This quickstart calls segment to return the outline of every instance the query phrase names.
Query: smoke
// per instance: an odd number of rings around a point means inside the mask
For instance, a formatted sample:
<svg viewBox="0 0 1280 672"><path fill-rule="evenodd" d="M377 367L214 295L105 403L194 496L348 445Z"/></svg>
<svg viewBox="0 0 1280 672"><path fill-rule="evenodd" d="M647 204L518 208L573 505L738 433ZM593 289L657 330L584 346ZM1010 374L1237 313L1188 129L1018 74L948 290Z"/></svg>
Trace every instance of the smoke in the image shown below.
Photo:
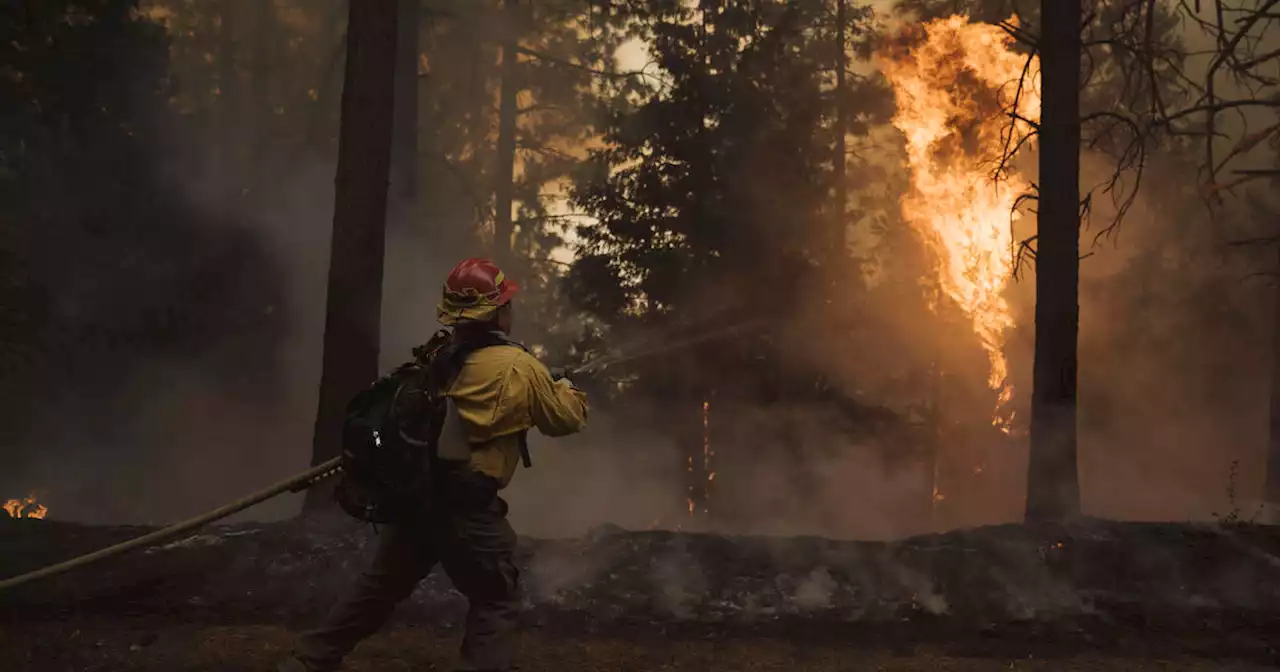
<svg viewBox="0 0 1280 672"><path fill-rule="evenodd" d="M575 537L603 523L611 523L627 529L639 530L674 526L686 513L684 505L684 472L677 447L658 426L645 426L634 419L639 415L592 412L588 430L579 435L551 440L530 432L530 446L533 468L519 470L506 496L511 504L511 522L521 533L541 537Z"/></svg>
<svg viewBox="0 0 1280 672"><path fill-rule="evenodd" d="M709 400L710 475L686 467L689 442L700 440L701 398L674 398L609 404L600 390L585 434L554 441L532 436L533 470L520 470L508 492L513 524L524 534L546 537L576 536L607 521L629 529L709 529L717 532L889 539L939 529L1016 520L1021 516L1026 464L1025 433L1007 437L989 426L994 401L983 346L953 305L929 311L920 280L934 273L930 257L911 235L869 234L867 221L853 228L879 256L876 283L849 282L845 294L821 296L772 328L783 370L822 374L843 400L875 411L859 416L802 390L779 390L773 402L723 389ZM81 264L57 297L59 309L91 322L183 303L166 291L211 283L227 287L229 309L197 321L168 347L136 350L114 362L111 348L96 348L65 377L0 483L13 496L37 489L55 519L107 522L165 522L210 508L296 472L309 458L319 373L334 173L333 155L322 146L299 151L296 136L269 136L257 153L269 177L248 195L226 148L244 140L239 131L214 124L199 128L165 117L163 137L148 151L159 175L148 188L182 204L172 229L196 233L143 252L175 259L168 273L125 277L101 255ZM1264 228L1260 216L1241 203L1210 219L1195 188L1195 172L1183 159L1165 158L1148 167L1144 188L1117 235L1093 245L1093 235L1115 212L1096 201L1093 228L1083 233L1081 308L1080 472L1087 512L1120 519L1202 519L1231 509L1227 489L1235 462L1239 505L1259 497L1266 429L1267 370L1272 287L1255 275L1272 270L1270 258L1223 244ZM412 226L389 225L383 320L383 368L401 361L435 329L434 307L441 278L455 260L476 252L473 198L446 157L468 156L424 124L420 183L437 185L414 206L393 199L391 213L410 211ZM1008 291L1016 317L1008 348L1018 426L1025 430L1031 385L1034 268ZM704 577L682 575L677 554L655 560L653 578L676 615ZM816 571L794 590L796 601L821 609L833 589L831 574ZM888 147L888 176L854 170L849 177L867 192L903 182L896 148ZM286 496L248 513L257 520L295 513L299 498ZM304 83L325 81L326 56L283 73ZM1109 174L1109 160L1088 154L1082 184L1097 184ZM205 89L215 75L174 64L188 91ZM705 487L710 517L688 515L689 486ZM572 314L552 284L534 287L556 315ZM522 322L516 336L550 342L548 325ZM946 611L946 602L922 584L919 593L926 610ZM872 205L896 218L896 192L887 188ZM252 313L263 321L247 329L217 317ZM734 292L757 297L762 289L745 280ZM324 102L319 116L336 114L336 96ZM421 114L429 121L446 112L432 107ZM331 41L314 48L327 55Z"/></svg>
<svg viewBox="0 0 1280 672"><path fill-rule="evenodd" d="M1265 234L1267 225L1245 201L1230 202L1211 213L1201 194L1193 161L1177 154L1151 155L1143 175L1143 187L1119 227L1104 232L1117 218L1116 204L1095 185L1106 184L1115 170L1114 158L1087 151L1082 157L1082 189L1094 188L1093 212L1081 234L1079 370L1079 471L1084 509L1091 515L1124 520L1205 520L1257 500L1261 495L1266 439L1269 368L1255 363L1269 361L1273 287L1266 278L1274 264L1268 252L1230 246L1227 242ZM1030 262L1010 294L1017 316L1010 351L1020 416L1027 417L1034 341L1034 264ZM1017 231L1018 240L1034 233L1034 221ZM1018 493L1023 483L1012 480L1003 486ZM1018 461L1025 461L1025 444L1016 446ZM1035 180L1034 161L1023 167ZM1122 188L1132 189L1132 174ZM1235 487L1234 503L1227 492Z"/></svg>
<svg viewBox="0 0 1280 672"><path fill-rule="evenodd" d="M1268 362L1273 290L1260 275L1273 273L1272 253L1232 247L1227 242L1270 234L1258 193L1227 200L1211 215L1199 187L1195 156L1173 147L1149 153L1138 198L1119 228L1100 236L1117 217L1116 198L1134 192L1135 175L1126 173L1116 195L1103 190L1116 167L1114 158L1086 150L1080 184L1093 193L1091 219L1082 234L1080 353L1080 471L1086 513L1122 519L1165 520L1205 519L1248 503L1259 498L1264 457L1269 367L1249 363ZM981 428L991 396L979 386L971 334L946 313L955 309L944 304L937 315L921 309L913 295L928 290L902 281L933 275L927 257L900 255L881 276L887 276L860 317L880 326L850 348L862 352L894 352L900 367L928 377L930 369L943 371L931 393L918 383L906 398L936 398L945 428L941 464L953 468L955 478L941 479L948 526L1020 518L1025 483L1026 439L1034 339L1034 262L1025 263L1020 279L1007 293L1016 315L1005 353L1010 358L1016 415L1014 436L1007 440ZM849 358L842 366L846 379L887 402L896 398L895 365ZM1034 182L1037 156L1029 151L1015 168ZM1034 217L1023 217L1014 230L1015 242L1034 235ZM1275 158L1262 151L1250 161L1266 164ZM884 290L896 280L905 286L899 293ZM1238 118L1227 134L1243 135Z"/></svg>
<svg viewBox="0 0 1280 672"><path fill-rule="evenodd" d="M888 409L906 422L895 429L852 427L827 405L783 389L778 403L711 398L714 481L707 486L712 517L653 518L665 526L743 533L891 538L932 530L1019 520L1023 514L1034 333L1034 263L1023 264L1021 275L1007 293L1016 317L1006 348L1014 394L1014 432L1008 437L990 426L996 398L986 383L989 363L963 315L945 300L930 311L921 281L934 275L933 262L916 239L883 234L868 246L882 253L875 284L799 308L775 332L788 370L819 371L833 379L846 399ZM1267 369L1247 362L1268 361L1270 288L1252 276L1270 270L1270 260L1224 244L1259 229L1258 215L1237 202L1211 218L1197 186L1193 160L1172 151L1149 156L1139 197L1118 230L1095 239L1118 213L1101 189L1115 168L1114 159L1089 151L1084 158L1081 184L1095 193L1090 227L1082 231L1080 370L1080 470L1086 513L1123 519L1176 520L1211 518L1259 497L1265 440ZM679 466L647 471L593 452L579 463L595 487L574 486L569 501L583 505L563 531L583 530L595 522L627 520L627 527L643 526L651 498L681 496ZM657 409L613 409L624 417L657 417L656 425L677 426L690 422L701 399L669 399ZM669 430L632 435L626 442L679 461L690 451L691 436ZM518 478L540 483L533 501L556 499L554 477L533 471ZM1029 151L1016 166L1027 179L1036 180L1036 155ZM540 513L519 522L533 531L564 515ZM1034 217L1024 217L1014 233L1019 241L1034 231ZM765 291L744 281L733 293L761 296ZM627 475L626 495L617 494L615 474ZM698 469L688 469L684 481L709 477ZM597 446L594 427L581 440ZM715 387L713 366L704 373ZM617 446L612 434L601 444Z"/></svg>
<svg viewBox="0 0 1280 672"><path fill-rule="evenodd" d="M1148 186L1114 241L1097 246L1081 244L1096 253L1081 263L1081 480L1091 512L1123 519L1203 519L1260 497L1265 453L1270 367L1257 365L1274 357L1269 348L1274 288L1262 276L1273 271L1271 255L1229 246L1225 242L1264 234L1269 223L1248 211L1243 202L1231 203L1211 217L1196 190L1196 174L1170 158L1148 167ZM1085 176L1108 169L1096 159L1086 162ZM1230 484L1232 463L1238 463L1242 480ZM1239 501L1228 502L1228 488L1237 487ZM1103 223L1112 213L1097 213Z"/></svg>

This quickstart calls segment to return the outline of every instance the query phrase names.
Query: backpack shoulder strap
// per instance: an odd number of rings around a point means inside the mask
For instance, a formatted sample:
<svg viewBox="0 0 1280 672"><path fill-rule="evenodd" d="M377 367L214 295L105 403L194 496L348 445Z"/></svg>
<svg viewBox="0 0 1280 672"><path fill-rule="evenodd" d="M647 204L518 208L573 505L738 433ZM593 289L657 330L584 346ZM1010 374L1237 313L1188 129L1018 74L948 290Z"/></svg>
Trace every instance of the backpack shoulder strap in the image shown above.
<svg viewBox="0 0 1280 672"><path fill-rule="evenodd" d="M456 376L471 353L484 348L503 345L517 347L526 352L529 350L522 344L509 338L502 332L496 330L483 333L476 337L463 340L450 339L434 350L430 352L431 358L427 365L429 370L428 379L437 385L444 386Z"/></svg>
<svg viewBox="0 0 1280 672"><path fill-rule="evenodd" d="M529 348L522 343L510 338L506 333L496 330L487 333L487 345L503 345L516 347L527 353L529 352Z"/></svg>

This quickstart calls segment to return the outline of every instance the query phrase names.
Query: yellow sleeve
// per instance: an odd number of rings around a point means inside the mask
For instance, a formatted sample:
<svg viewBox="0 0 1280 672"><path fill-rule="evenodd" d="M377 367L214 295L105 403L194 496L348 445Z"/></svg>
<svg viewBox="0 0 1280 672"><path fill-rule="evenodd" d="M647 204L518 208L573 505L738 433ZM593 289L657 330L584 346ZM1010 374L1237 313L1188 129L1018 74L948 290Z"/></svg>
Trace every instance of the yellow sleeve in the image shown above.
<svg viewBox="0 0 1280 672"><path fill-rule="evenodd" d="M515 371L525 380L530 394L529 405L530 419L543 435L554 437L560 437L581 431L585 428L589 409L586 394L575 388L566 380L554 381L546 366L531 356L521 357Z"/></svg>

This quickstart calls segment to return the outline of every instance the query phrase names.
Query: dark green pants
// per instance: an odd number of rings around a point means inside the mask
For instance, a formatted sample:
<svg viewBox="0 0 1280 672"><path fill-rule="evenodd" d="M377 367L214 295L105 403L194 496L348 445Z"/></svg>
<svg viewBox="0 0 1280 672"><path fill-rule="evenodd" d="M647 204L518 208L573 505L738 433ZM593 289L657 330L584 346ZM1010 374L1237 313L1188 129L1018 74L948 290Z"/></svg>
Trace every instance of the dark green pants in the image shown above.
<svg viewBox="0 0 1280 672"><path fill-rule="evenodd" d="M384 625L396 605L410 595L421 580L439 563L457 588L469 601L460 670L503 670L511 667L513 638L520 603L518 573L514 558L518 539L506 518L507 504L496 496L496 483L486 485L482 490L492 489L492 495L442 508L440 513L425 516L420 523L381 528L377 551L371 567L359 577L351 595L336 604L320 628L301 637L294 655L311 670L336 670L345 656L360 642Z"/></svg>

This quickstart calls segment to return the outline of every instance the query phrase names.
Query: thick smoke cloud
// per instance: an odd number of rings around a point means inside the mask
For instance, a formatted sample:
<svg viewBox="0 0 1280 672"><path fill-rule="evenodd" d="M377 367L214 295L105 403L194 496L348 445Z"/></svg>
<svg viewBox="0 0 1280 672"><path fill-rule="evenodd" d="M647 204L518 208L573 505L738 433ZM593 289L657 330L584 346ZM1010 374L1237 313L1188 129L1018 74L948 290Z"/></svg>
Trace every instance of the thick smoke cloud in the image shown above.
<svg viewBox="0 0 1280 672"><path fill-rule="evenodd" d="M65 347L42 363L37 404L21 421L26 430L7 452L0 497L42 492L55 518L100 522L163 522L199 512L290 474L307 464L319 371L334 169L331 156L268 140L265 163L283 167L252 197L230 198L239 179L216 160L229 138L214 130L197 135L177 119L157 120L166 131L142 155L155 169L131 188L151 207L129 205L146 219L124 220L108 199L86 200L82 210L50 226L37 265L53 322L67 334ZM1086 230L1081 295L1081 478L1087 512L1111 517L1150 519L1204 518L1227 511L1231 464L1238 461L1238 499L1245 505L1258 497L1266 423L1267 369L1272 288L1255 274L1270 271L1271 258L1223 247L1223 241L1264 224L1243 206L1230 211L1228 226L1203 214L1189 167L1171 161L1149 168L1146 190L1119 233L1095 249ZM934 269L910 237L897 241L888 279L844 303L840 298L804 310L801 328L780 330L796 367L825 369L849 397L883 406L927 430L929 371L936 362L944 372L936 402L945 431L938 441L941 500L933 505L934 470L921 434L882 433L841 426L828 409L797 400L733 411L731 425L711 405L712 440L721 459L710 499L716 530L886 539L942 527L1016 520L1021 514L1026 462L1025 437L1003 438L989 428L992 395L985 385L987 359L959 316L926 309L919 280ZM533 440L534 469L520 472L508 493L514 525L527 535L568 536L609 521L632 529L704 525L685 515L686 468L665 424L697 415L697 406L673 403L656 407L611 407L593 413L589 432L566 440ZM391 367L434 330L434 306L441 277L455 260L476 250L474 238L456 231L431 239L448 218L426 204L416 213L423 226L413 231L389 228L382 364ZM1030 385L1034 275L1029 272L1011 290L1018 325L1009 348L1017 411L1025 421ZM298 498L281 498L248 514L259 519L293 514ZM797 591L817 605L831 586L818 574ZM672 610L699 578L670 579ZM1106 174L1105 160L1089 156L1085 178ZM429 157L422 165L432 178L449 174ZM852 174L864 184L902 178ZM209 84L186 72L186 88ZM56 186L76 194L76 183Z"/></svg>

